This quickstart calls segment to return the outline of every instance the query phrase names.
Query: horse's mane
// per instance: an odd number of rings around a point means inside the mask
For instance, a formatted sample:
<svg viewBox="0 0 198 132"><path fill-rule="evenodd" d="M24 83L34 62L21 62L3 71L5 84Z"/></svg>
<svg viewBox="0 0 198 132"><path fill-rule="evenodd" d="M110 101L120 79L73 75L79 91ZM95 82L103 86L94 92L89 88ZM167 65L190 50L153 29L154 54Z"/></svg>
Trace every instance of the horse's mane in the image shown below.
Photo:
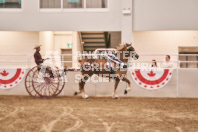
<svg viewBox="0 0 198 132"><path fill-rule="evenodd" d="M118 47L117 45L117 51L122 51L124 49L126 44L121 45L120 43Z"/></svg>

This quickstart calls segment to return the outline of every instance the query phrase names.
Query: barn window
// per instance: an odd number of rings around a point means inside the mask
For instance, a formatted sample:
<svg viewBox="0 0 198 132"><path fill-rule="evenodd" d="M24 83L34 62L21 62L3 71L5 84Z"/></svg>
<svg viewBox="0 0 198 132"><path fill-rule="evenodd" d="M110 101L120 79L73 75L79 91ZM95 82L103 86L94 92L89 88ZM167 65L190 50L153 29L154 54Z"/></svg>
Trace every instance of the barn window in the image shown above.
<svg viewBox="0 0 198 132"><path fill-rule="evenodd" d="M59 11L74 9L74 10L76 9L87 10L92 9L90 10L97 9L107 9L108 7L108 1L110 0L40 0L40 9L59 9Z"/></svg>
<svg viewBox="0 0 198 132"><path fill-rule="evenodd" d="M108 2L108 0L86 0L86 8L107 8Z"/></svg>
<svg viewBox="0 0 198 132"><path fill-rule="evenodd" d="M63 8L84 8L84 0L63 0Z"/></svg>
<svg viewBox="0 0 198 132"><path fill-rule="evenodd" d="M57 8L61 8L61 0L40 0L40 8L49 8L53 9Z"/></svg>
<svg viewBox="0 0 198 132"><path fill-rule="evenodd" d="M1 9L10 8L21 8L21 0L0 0L0 7Z"/></svg>

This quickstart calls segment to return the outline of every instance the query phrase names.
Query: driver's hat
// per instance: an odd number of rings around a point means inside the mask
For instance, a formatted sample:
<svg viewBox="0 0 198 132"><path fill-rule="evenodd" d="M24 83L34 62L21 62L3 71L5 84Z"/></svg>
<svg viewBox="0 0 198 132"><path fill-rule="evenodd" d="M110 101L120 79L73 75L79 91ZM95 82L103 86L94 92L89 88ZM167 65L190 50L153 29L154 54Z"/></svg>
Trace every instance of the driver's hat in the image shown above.
<svg viewBox="0 0 198 132"><path fill-rule="evenodd" d="M42 46L43 45L38 44L36 45L35 45L34 49L36 49Z"/></svg>

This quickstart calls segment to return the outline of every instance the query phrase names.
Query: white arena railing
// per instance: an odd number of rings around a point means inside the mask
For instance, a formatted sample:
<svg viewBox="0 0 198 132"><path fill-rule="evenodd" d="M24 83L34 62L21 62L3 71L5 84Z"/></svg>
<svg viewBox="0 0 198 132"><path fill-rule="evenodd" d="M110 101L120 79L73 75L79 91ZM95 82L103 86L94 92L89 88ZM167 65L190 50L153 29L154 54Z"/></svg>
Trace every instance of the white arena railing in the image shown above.
<svg viewBox="0 0 198 132"><path fill-rule="evenodd" d="M33 56L29 56L26 54L0 54L0 67L23 67L30 68L34 66L35 66L35 64ZM137 65L142 65L142 67L145 63L149 68L153 59L155 59L156 60L159 67L163 67L162 66L165 61L165 56L168 54L139 54L140 58L137 60L130 59L128 64L132 64L133 68L136 68ZM171 57L171 62L173 63L174 67L173 67L174 69L187 68L195 69L198 68L198 60L192 60L188 61L184 60L184 61L179 60L180 57L187 57L185 56L192 57L197 57L193 59L198 59L198 58L198 54L169 54ZM86 56L93 57L102 55L100 54L62 54L59 56L62 62L60 62L63 67L69 63L72 63L72 67L75 68L79 68L78 63L78 61L79 57ZM64 60L65 57L72 57L72 60L66 61L68 60ZM54 62L55 60L53 57L52 61ZM183 65L188 65L187 67Z"/></svg>
<svg viewBox="0 0 198 132"><path fill-rule="evenodd" d="M141 59L135 60L131 59L130 58L129 63L137 64L138 63L142 64L143 63L151 64L152 60L155 59L159 65L159 67L163 67L162 66L165 61L165 56L168 54L139 54L140 58ZM181 61L180 62L179 57L183 56L186 57L184 56L198 57L198 54L169 54L171 57L171 61L169 61L173 63L173 68L177 69L180 68L186 68L184 67L180 67L181 64L187 63L192 64L196 64L197 66L193 67L187 67L190 68L198 68L198 64L198 60L196 61ZM78 56L87 56L91 57L91 56L93 57L101 55L99 54L79 54ZM72 56L77 58L77 56L78 55L68 54L62 54L61 56L62 60L63 60L64 57L68 56ZM62 64L66 63L70 63L75 62L73 63L78 63L78 59L71 61L61 61Z"/></svg>

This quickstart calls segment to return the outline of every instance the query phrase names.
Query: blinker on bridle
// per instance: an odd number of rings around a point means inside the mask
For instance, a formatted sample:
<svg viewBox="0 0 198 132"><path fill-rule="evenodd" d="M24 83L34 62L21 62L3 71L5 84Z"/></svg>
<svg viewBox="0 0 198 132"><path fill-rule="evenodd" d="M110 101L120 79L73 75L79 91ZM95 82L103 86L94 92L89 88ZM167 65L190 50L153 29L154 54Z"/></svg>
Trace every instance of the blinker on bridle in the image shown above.
<svg viewBox="0 0 198 132"><path fill-rule="evenodd" d="M130 50L132 48L133 49L131 45L128 47L127 46L127 50ZM132 49L131 51L133 51Z"/></svg>

